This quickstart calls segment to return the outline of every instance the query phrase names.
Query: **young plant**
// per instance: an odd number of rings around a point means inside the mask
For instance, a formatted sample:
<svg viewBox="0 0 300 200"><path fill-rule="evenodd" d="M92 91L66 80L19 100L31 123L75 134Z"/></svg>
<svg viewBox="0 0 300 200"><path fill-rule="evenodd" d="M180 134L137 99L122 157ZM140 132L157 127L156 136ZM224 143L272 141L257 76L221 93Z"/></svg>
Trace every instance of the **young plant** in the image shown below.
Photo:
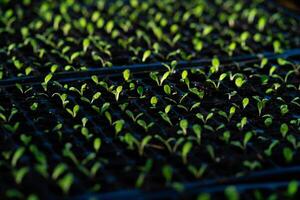
<svg viewBox="0 0 300 200"><path fill-rule="evenodd" d="M188 155L192 149L192 145L193 146L191 142L187 142L183 145L181 153L183 163L186 164L187 164L187 161Z"/></svg>
<svg viewBox="0 0 300 200"><path fill-rule="evenodd" d="M227 119L227 120L229 123L232 117L235 113L236 111L236 107L234 106L233 105L230 109L228 114L225 112L220 110L218 113L221 117L222 116Z"/></svg>
<svg viewBox="0 0 300 200"><path fill-rule="evenodd" d="M242 101L243 109L245 109L249 103L249 98L246 97L245 99L244 97Z"/></svg>
<svg viewBox="0 0 300 200"><path fill-rule="evenodd" d="M240 130L242 130L247 123L248 122L247 117L243 117L240 122L236 124L237 128Z"/></svg>
<svg viewBox="0 0 300 200"><path fill-rule="evenodd" d="M68 193L74 181L74 175L71 173L69 173L67 174L59 180L58 179L58 184L63 192L66 194Z"/></svg>
<svg viewBox="0 0 300 200"><path fill-rule="evenodd" d="M138 121L137 119L137 124L144 128L145 132L149 132L148 131L154 124L154 122L152 122L148 124L143 120L139 119Z"/></svg>
<svg viewBox="0 0 300 200"><path fill-rule="evenodd" d="M121 120L118 120L113 123L115 130L115 135L117 135L122 131L125 124L125 121L123 119L119 119Z"/></svg>
<svg viewBox="0 0 300 200"><path fill-rule="evenodd" d="M182 119L179 123L180 129L181 127L181 131L183 134L184 135L188 134L187 133L188 124L188 120L184 119Z"/></svg>
<svg viewBox="0 0 300 200"><path fill-rule="evenodd" d="M196 140L198 144L201 144L201 140L202 136L201 135L202 131L202 127L198 124L194 124L192 127L194 133L196 137Z"/></svg>
<svg viewBox="0 0 300 200"><path fill-rule="evenodd" d="M134 149L134 146L136 146L138 150L139 155L142 156L144 154L144 150L145 148L151 140L152 138L152 136L150 135L145 136L141 141L137 140L131 133L126 133L125 136L122 137L121 140L122 141L126 142L128 144L128 148L130 149Z"/></svg>
<svg viewBox="0 0 300 200"><path fill-rule="evenodd" d="M194 177L198 179L202 177L207 169L207 165L206 164L202 164L198 169L197 167L193 165L189 165L188 168L188 169L194 176Z"/></svg>
<svg viewBox="0 0 300 200"><path fill-rule="evenodd" d="M213 114L215 113L212 112L208 113L206 117L201 113L197 113L196 116L197 118L201 119L201 120L205 125L207 123L209 119L210 119L215 115Z"/></svg>
<svg viewBox="0 0 300 200"><path fill-rule="evenodd" d="M289 128L287 124L286 123L282 123L284 124L281 124L280 128L280 132L283 138L285 138L289 130Z"/></svg>
<svg viewBox="0 0 300 200"><path fill-rule="evenodd" d="M77 115L80 109L80 106L79 105L75 105L73 108L73 109L66 108L67 112L74 118L76 118Z"/></svg>
<svg viewBox="0 0 300 200"><path fill-rule="evenodd" d="M130 75L130 71L131 70L127 69L123 71L123 77L126 82L128 82L130 79L131 73Z"/></svg>
<svg viewBox="0 0 300 200"><path fill-rule="evenodd" d="M112 91L115 96L115 100L118 101L119 99L119 97L123 89L123 87L122 86L118 86L115 90Z"/></svg>
<svg viewBox="0 0 300 200"><path fill-rule="evenodd" d="M150 72L150 78L155 81L156 81L156 82L158 86L162 86L163 82L167 79L170 74L170 71L165 72L160 78L158 76L158 72Z"/></svg>
<svg viewBox="0 0 300 200"><path fill-rule="evenodd" d="M267 102L268 102L268 99L264 98L265 99L260 99L260 97L258 96L253 96L253 97L257 102L257 107L259 115L260 117L262 112L262 111L265 107Z"/></svg>
<svg viewBox="0 0 300 200"><path fill-rule="evenodd" d="M173 175L173 168L169 165L164 165L162 168L162 173L166 181L166 184L169 185L171 183Z"/></svg>
<svg viewBox="0 0 300 200"><path fill-rule="evenodd" d="M153 108L155 108L157 103L158 103L158 100L156 96L152 96L150 100L150 102Z"/></svg>

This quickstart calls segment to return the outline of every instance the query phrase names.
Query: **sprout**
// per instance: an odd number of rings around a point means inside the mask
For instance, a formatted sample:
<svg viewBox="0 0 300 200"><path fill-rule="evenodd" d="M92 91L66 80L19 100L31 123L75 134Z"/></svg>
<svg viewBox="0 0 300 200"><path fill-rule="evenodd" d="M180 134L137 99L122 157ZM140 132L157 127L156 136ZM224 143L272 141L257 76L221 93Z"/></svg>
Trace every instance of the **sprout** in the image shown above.
<svg viewBox="0 0 300 200"><path fill-rule="evenodd" d="M113 123L115 127L115 134L118 135L122 130L125 123L126 122L122 119L120 120L118 120Z"/></svg>
<svg viewBox="0 0 300 200"><path fill-rule="evenodd" d="M143 114L144 113L140 113L135 116L134 115L130 110L127 110L125 111L128 116L135 122L139 119L138 118L142 116Z"/></svg>
<svg viewBox="0 0 300 200"><path fill-rule="evenodd" d="M285 137L288 132L289 128L287 124L286 123L282 123L284 124L281 124L280 128L280 132L283 138L285 138Z"/></svg>
<svg viewBox="0 0 300 200"><path fill-rule="evenodd" d="M220 62L218 58L216 57L215 56L212 60L212 66L210 68L210 72L213 73L220 71L219 70Z"/></svg>
<svg viewBox="0 0 300 200"><path fill-rule="evenodd" d="M268 100L264 98L265 99L260 99L260 97L258 96L253 96L253 98L257 101L257 105L259 116L261 116L262 110L266 105L266 104Z"/></svg>
<svg viewBox="0 0 300 200"><path fill-rule="evenodd" d="M100 148L102 143L101 138L95 138L94 140L94 144L93 145L96 152L98 152Z"/></svg>
<svg viewBox="0 0 300 200"><path fill-rule="evenodd" d="M253 135L252 132L250 132L250 131L246 133L243 140L243 146L245 150L246 147L248 142L249 142Z"/></svg>
<svg viewBox="0 0 300 200"><path fill-rule="evenodd" d="M167 184L169 184L171 182L173 174L173 169L170 165L166 165L162 167L162 173L165 179Z"/></svg>
<svg viewBox="0 0 300 200"><path fill-rule="evenodd" d="M198 124L194 124L192 127L194 133L195 133L197 140L198 144L202 143L201 142L201 137L202 129L200 125Z"/></svg>
<svg viewBox="0 0 300 200"><path fill-rule="evenodd" d="M74 118L76 117L80 109L80 106L79 105L75 105L72 110L68 108L66 108L67 112Z"/></svg>
<svg viewBox="0 0 300 200"><path fill-rule="evenodd" d="M274 140L264 152L267 156L271 156L272 154L272 152L275 147L276 146L280 143L279 142L278 140Z"/></svg>
<svg viewBox="0 0 300 200"><path fill-rule="evenodd" d="M168 95L172 94L171 93L171 87L168 85L164 85L164 92Z"/></svg>
<svg viewBox="0 0 300 200"><path fill-rule="evenodd" d="M15 181L17 184L21 184L22 181L25 175L28 174L29 170L29 167L23 167L21 168L16 170L15 169L13 173L15 177Z"/></svg>
<svg viewBox="0 0 300 200"><path fill-rule="evenodd" d="M179 123L181 129L183 134L186 135L187 134L188 122L186 119L182 119Z"/></svg>
<svg viewBox="0 0 300 200"><path fill-rule="evenodd" d="M152 122L148 124L143 120L139 119L138 121L137 119L137 124L138 124L142 127L143 127L146 132L148 132L149 128L151 128L154 124L154 122Z"/></svg>
<svg viewBox="0 0 300 200"><path fill-rule="evenodd" d="M291 198L295 196L297 194L299 185L298 181L294 180L292 181L290 181L287 188L287 195Z"/></svg>
<svg viewBox="0 0 300 200"><path fill-rule="evenodd" d="M235 79L235 84L238 88L242 87L242 86L246 81L241 77L239 77Z"/></svg>
<svg viewBox="0 0 300 200"><path fill-rule="evenodd" d="M113 92L115 96L116 101L120 100L119 99L120 93L122 92L123 88L122 86L118 86L116 89L116 90L113 91Z"/></svg>
<svg viewBox="0 0 300 200"><path fill-rule="evenodd" d="M150 50L146 50L144 53L142 58L142 62L144 62L148 59L146 58L149 58L151 54L151 51Z"/></svg>
<svg viewBox="0 0 300 200"><path fill-rule="evenodd" d="M227 186L225 189L224 193L228 200L239 200L239 194L235 186Z"/></svg>
<svg viewBox="0 0 300 200"><path fill-rule="evenodd" d="M66 164L62 163L59 163L54 169L52 175L52 179L56 180L59 176L63 174L67 169L67 168Z"/></svg>
<svg viewBox="0 0 300 200"><path fill-rule="evenodd" d="M127 69L123 71L123 77L125 81L129 81L130 75L130 71L131 70Z"/></svg>
<svg viewBox="0 0 300 200"><path fill-rule="evenodd" d="M68 193L70 189L72 184L73 184L74 180L74 176L70 173L67 174L62 178L58 181L58 184L64 193L66 194Z"/></svg>
<svg viewBox="0 0 300 200"><path fill-rule="evenodd" d="M284 115L288 113L289 112L288 105L281 105L280 107L281 115Z"/></svg>
<svg viewBox="0 0 300 200"><path fill-rule="evenodd" d="M154 97L151 97L150 102L153 107L156 107L156 105L158 101L157 97L156 96L152 96Z"/></svg>
<svg viewBox="0 0 300 200"><path fill-rule="evenodd" d="M242 101L243 109L245 109L249 103L249 98L244 98Z"/></svg>
<svg viewBox="0 0 300 200"><path fill-rule="evenodd" d="M243 117L239 123L237 123L236 127L237 125L237 129L238 127L241 131L247 123L247 117Z"/></svg>
<svg viewBox="0 0 300 200"><path fill-rule="evenodd" d="M197 169L194 165L190 165L189 164L188 169L195 177L196 178L198 179L201 178L207 169L207 165L203 164Z"/></svg>
<svg viewBox="0 0 300 200"><path fill-rule="evenodd" d="M11 162L11 163L14 168L17 164L17 163L21 157L22 157L25 152L25 148L23 147L19 147L15 152L13 155Z"/></svg>
<svg viewBox="0 0 300 200"><path fill-rule="evenodd" d="M138 86L137 89L137 93L139 94L139 98L145 98L146 96L144 94L144 90L143 86Z"/></svg>
<svg viewBox="0 0 300 200"><path fill-rule="evenodd" d="M90 40L87 38L83 40L83 50L85 53L90 45Z"/></svg>
<svg viewBox="0 0 300 200"><path fill-rule="evenodd" d="M285 147L283 150L283 155L287 163L290 163L293 159L293 154L294 154L292 150L293 149L288 148L290 147Z"/></svg>
<svg viewBox="0 0 300 200"><path fill-rule="evenodd" d="M173 125L167 113L165 112L159 111L159 113L163 120L167 122L169 125L173 126Z"/></svg>
<svg viewBox="0 0 300 200"><path fill-rule="evenodd" d="M49 74L44 78L44 83L43 81L42 85L45 91L47 90L47 86L50 80L51 80L53 76L51 73Z"/></svg>
<svg viewBox="0 0 300 200"><path fill-rule="evenodd" d="M187 142L183 145L182 149L182 153L181 154L183 163L185 164L187 163L187 159L188 155L189 154L191 150L193 145L192 144L191 142Z"/></svg>

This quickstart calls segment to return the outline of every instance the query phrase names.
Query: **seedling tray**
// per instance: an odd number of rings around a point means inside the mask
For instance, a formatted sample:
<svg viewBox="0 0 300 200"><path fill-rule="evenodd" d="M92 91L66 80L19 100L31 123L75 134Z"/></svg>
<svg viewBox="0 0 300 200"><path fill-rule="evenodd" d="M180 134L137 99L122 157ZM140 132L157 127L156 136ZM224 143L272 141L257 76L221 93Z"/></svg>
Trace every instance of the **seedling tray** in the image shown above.
<svg viewBox="0 0 300 200"><path fill-rule="evenodd" d="M33 157L35 153L50 155L46 157L49 173L61 163L65 163L74 180L69 194L75 196L89 192L91 196L108 192L104 197L108 195L117 195L116 191L128 189L127 195L150 195L146 191L160 191L164 188L174 188L169 191L179 190L177 183L181 183L187 192L181 194L194 195L203 191L217 193L231 184L251 189L258 185L271 189L286 186L291 177L297 178L299 162L298 158L299 122L298 100L299 94L299 75L294 71L299 62L296 58L294 50L292 54L286 53L280 57L260 58L221 65L219 71L211 74L211 68L205 65L182 68L176 66L160 86L162 75L170 71L157 71L158 83L152 78L156 71L144 72L132 72L126 81L124 73L93 75L88 78L73 80L53 78L47 82L24 83L16 81L16 85L6 85L1 88L1 105L5 116L14 110L18 111L8 123L4 122L1 148L3 152L25 148L25 152L17 162L16 167L29 166L33 168L40 162ZM54 180L48 179L42 184L38 180L42 178L38 171L32 170L27 185L37 184L43 198L59 195L59 187ZM172 166L172 183L166 183L162 174L162 166ZM290 74L286 82L274 75L264 80L273 66L278 66L275 73L281 77ZM138 143L130 144L131 140L141 141L146 137L152 137L143 149ZM192 144L192 150L185 159L181 154L186 144ZM145 178L140 191L133 190L139 177ZM92 176L88 170L97 163L101 163L101 168ZM267 101L259 115L258 99ZM97 138L102 141L100 149L96 151L94 143ZM271 91L278 80L283 81L280 87ZM268 173L272 173L272 179L265 183L264 179ZM147 173L140 170L146 164L151 167ZM63 93L67 95L65 107L61 103ZM100 98L96 98L91 102L92 97L98 92L102 93ZM229 116L233 106L235 110L230 119L226 119L226 112ZM119 86L123 87L117 100L116 90ZM194 171L199 168L205 170L201 176ZM188 89L186 78L182 78L187 72L190 85ZM100 183L101 189L94 191L89 191ZM266 118L272 118L272 126L267 125ZM240 76L244 82L241 87L237 81ZM172 192L161 192L172 197L176 198ZM218 88L207 79L220 83ZM29 143L23 147L27 137L31 138ZM290 151L293 156L290 158L284 151ZM245 124L241 125L243 117L247 117ZM249 104L243 104L245 98L249 99ZM262 65L264 59L268 59L267 65ZM289 107L287 113L283 112L285 106ZM227 78L219 79L224 72ZM201 129L201 137L195 133ZM14 130L15 123L19 123L18 128ZM282 126L288 126L288 130L283 130ZM168 138L171 138L169 144L165 143ZM255 171L264 170L256 175ZM182 125L184 119L188 125ZM30 150L34 144L36 150ZM73 111L77 105L79 110ZM8 169L3 165L3 171ZM170 110L166 112L168 105ZM26 188L30 193L30 187ZM196 192L190 193L190 189ZM234 77L231 81L230 76Z"/></svg>

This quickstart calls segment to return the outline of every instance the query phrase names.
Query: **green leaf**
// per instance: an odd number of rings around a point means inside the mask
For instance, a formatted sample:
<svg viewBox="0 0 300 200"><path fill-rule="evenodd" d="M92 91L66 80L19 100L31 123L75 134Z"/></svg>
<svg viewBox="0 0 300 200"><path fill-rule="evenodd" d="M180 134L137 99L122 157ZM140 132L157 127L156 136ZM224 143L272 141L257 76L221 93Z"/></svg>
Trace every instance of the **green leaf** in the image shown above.
<svg viewBox="0 0 300 200"><path fill-rule="evenodd" d="M114 122L115 126L115 131L116 135L120 133L122 130L125 123L125 121L121 119L122 120L118 120Z"/></svg>
<svg viewBox="0 0 300 200"><path fill-rule="evenodd" d="M183 80L187 78L188 74L188 72L189 71L186 70L182 71L181 76L181 77Z"/></svg>
<svg viewBox="0 0 300 200"><path fill-rule="evenodd" d="M182 155L183 163L186 164L187 162L187 157L192 148L192 146L193 146L191 142L186 142L183 146L182 151Z"/></svg>
<svg viewBox="0 0 300 200"><path fill-rule="evenodd" d="M227 74L226 73L222 73L219 78L219 81L222 81L225 77L226 79Z"/></svg>
<svg viewBox="0 0 300 200"><path fill-rule="evenodd" d="M172 94L171 93L171 89L169 85L164 85L164 92L168 95Z"/></svg>
<svg viewBox="0 0 300 200"><path fill-rule="evenodd" d="M149 58L151 54L151 51L150 50L146 50L143 55L142 62L145 62L147 58Z"/></svg>
<svg viewBox="0 0 300 200"><path fill-rule="evenodd" d="M285 159L287 163L290 163L293 159L293 152L289 147L285 147L283 150L283 154Z"/></svg>
<svg viewBox="0 0 300 200"><path fill-rule="evenodd" d="M67 174L63 177L63 178L58 181L58 184L64 193L67 194L69 191L74 180L74 176L70 173L69 173Z"/></svg>
<svg viewBox="0 0 300 200"><path fill-rule="evenodd" d="M282 137L285 137L288 132L289 128L287 124L286 123L282 123L284 124L281 124L280 128L280 132L282 135Z"/></svg>
<svg viewBox="0 0 300 200"><path fill-rule="evenodd" d="M290 181L288 185L287 192L288 196L291 197L295 196L297 194L299 185L298 182L299 181L294 180L292 181Z"/></svg>
<svg viewBox="0 0 300 200"><path fill-rule="evenodd" d="M123 71L123 77L125 81L128 81L130 77L130 71L131 70L127 69Z"/></svg>
<svg viewBox="0 0 300 200"><path fill-rule="evenodd" d="M93 143L95 151L98 152L100 148L102 143L101 138L96 138L94 141L94 145Z"/></svg>
<svg viewBox="0 0 300 200"><path fill-rule="evenodd" d="M53 75L51 73L49 74L45 77L44 82L45 84L49 84L47 83L52 79Z"/></svg>
<svg viewBox="0 0 300 200"><path fill-rule="evenodd" d="M242 85L243 85L245 81L242 77L238 77L237 79L236 77L235 84L238 88L242 87Z"/></svg>
<svg viewBox="0 0 300 200"><path fill-rule="evenodd" d="M151 105L155 107L158 102L158 101L157 97L153 96L152 98L151 96L150 103L153 104Z"/></svg>
<svg viewBox="0 0 300 200"><path fill-rule="evenodd" d="M244 98L242 101L243 107L245 110L246 107L249 103L249 98Z"/></svg>
<svg viewBox="0 0 300 200"><path fill-rule="evenodd" d="M170 74L170 71L166 71L168 72L165 72L160 80L160 85L159 83L160 87L166 79L167 79Z"/></svg>
<svg viewBox="0 0 300 200"><path fill-rule="evenodd" d="M23 147L19 147L15 152L12 158L11 163L13 167L15 167L19 159L21 158L25 151L25 148Z"/></svg>
<svg viewBox="0 0 300 200"><path fill-rule="evenodd" d="M19 169L14 172L15 180L17 184L21 184L24 177L29 171L29 168L27 167L23 167Z"/></svg>
<svg viewBox="0 0 300 200"><path fill-rule="evenodd" d="M83 40L83 50L85 53L90 45L90 40L87 38Z"/></svg>
<svg viewBox="0 0 300 200"><path fill-rule="evenodd" d="M201 138L202 128L199 124L194 124L192 127L193 130L198 140L198 144L199 143L201 142Z"/></svg>
<svg viewBox="0 0 300 200"><path fill-rule="evenodd" d="M235 186L227 186L225 189L224 193L228 200L239 200L239 194Z"/></svg>
<svg viewBox="0 0 300 200"><path fill-rule="evenodd" d="M246 133L244 137L243 142L244 147L246 147L247 143L249 142L252 137L252 131L251 133L250 131Z"/></svg>

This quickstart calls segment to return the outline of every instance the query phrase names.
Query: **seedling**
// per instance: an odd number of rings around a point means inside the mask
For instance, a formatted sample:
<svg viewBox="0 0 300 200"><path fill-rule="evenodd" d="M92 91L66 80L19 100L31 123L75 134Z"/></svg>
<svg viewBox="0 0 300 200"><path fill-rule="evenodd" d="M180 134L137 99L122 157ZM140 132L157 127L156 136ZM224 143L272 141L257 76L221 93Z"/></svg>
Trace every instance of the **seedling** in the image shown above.
<svg viewBox="0 0 300 200"><path fill-rule="evenodd" d="M58 184L64 193L67 194L69 191L74 181L74 177L73 174L69 173L67 174L62 178L58 181Z"/></svg>
<svg viewBox="0 0 300 200"><path fill-rule="evenodd" d="M95 138L94 141L93 145L96 152L98 152L101 146L102 142L101 138Z"/></svg>
<svg viewBox="0 0 300 200"><path fill-rule="evenodd" d="M285 161L288 163L292 162L293 158L294 154L293 156L294 152L289 147L286 147L283 149L283 153L282 151Z"/></svg>
<svg viewBox="0 0 300 200"><path fill-rule="evenodd" d="M115 100L118 101L119 99L119 97L123 89L123 87L122 86L118 86L115 90L112 91L115 96Z"/></svg>
<svg viewBox="0 0 300 200"><path fill-rule="evenodd" d="M243 117L240 122L236 124L237 128L239 128L239 130L242 130L247 123L248 122L247 117Z"/></svg>
<svg viewBox="0 0 300 200"><path fill-rule="evenodd" d="M146 50L144 53L142 58L142 62L145 62L151 55L151 50Z"/></svg>
<svg viewBox="0 0 300 200"><path fill-rule="evenodd" d="M261 100L259 96L253 96L253 97L257 102L257 107L259 115L260 116L261 116L262 110L265 108L266 104L268 101L266 98L262 99Z"/></svg>
<svg viewBox="0 0 300 200"><path fill-rule="evenodd" d="M201 142L201 137L202 129L200 125L198 124L194 124L192 127L193 131L196 136L197 142L199 145Z"/></svg>
<svg viewBox="0 0 300 200"><path fill-rule="evenodd" d="M210 71L211 73L215 73L219 71L220 63L219 59L216 57L215 56L212 60L212 66L210 67Z"/></svg>
<svg viewBox="0 0 300 200"><path fill-rule="evenodd" d="M126 82L128 82L130 78L131 74L130 75L130 71L131 70L127 69L123 71L123 77Z"/></svg>
<svg viewBox="0 0 300 200"><path fill-rule="evenodd" d="M187 164L187 161L188 155L192 149L192 145L193 146L191 142L187 142L183 145L181 153L183 163L186 164Z"/></svg>
<svg viewBox="0 0 300 200"><path fill-rule="evenodd" d="M283 138L285 138L289 130L289 128L287 124L286 123L282 123L284 124L281 124L280 128L280 132Z"/></svg>
<svg viewBox="0 0 300 200"><path fill-rule="evenodd" d="M151 102L152 107L156 107L156 105L158 102L158 100L156 96L152 96L154 97L151 97L150 104Z"/></svg>
<svg viewBox="0 0 300 200"><path fill-rule="evenodd" d="M139 119L138 121L137 119L137 124L138 124L142 127L144 128L145 132L149 132L148 131L154 124L154 122L152 122L148 124L143 120Z"/></svg>
<svg viewBox="0 0 300 200"><path fill-rule="evenodd" d="M76 117L80 109L80 106L79 105L75 105L73 108L73 109L66 108L66 110L73 118L77 118Z"/></svg>
<svg viewBox="0 0 300 200"><path fill-rule="evenodd" d="M162 173L166 181L166 184L169 185L171 183L173 175L173 168L169 165L165 165L164 167L163 165L162 172Z"/></svg>
<svg viewBox="0 0 300 200"><path fill-rule="evenodd" d="M197 167L193 165L189 165L188 168L188 169L194 176L194 177L198 179L202 177L207 169L207 165L203 164L198 168Z"/></svg>
<svg viewBox="0 0 300 200"><path fill-rule="evenodd" d="M182 119L179 123L179 125L183 134L186 135L187 134L188 122L186 119Z"/></svg>
<svg viewBox="0 0 300 200"><path fill-rule="evenodd" d="M125 124L125 121L122 119L115 121L113 124L115 128L115 134L117 135L122 131Z"/></svg>
<svg viewBox="0 0 300 200"><path fill-rule="evenodd" d="M237 77L235 80L235 84L238 88L242 87L242 85L247 81L242 78L244 77Z"/></svg>

